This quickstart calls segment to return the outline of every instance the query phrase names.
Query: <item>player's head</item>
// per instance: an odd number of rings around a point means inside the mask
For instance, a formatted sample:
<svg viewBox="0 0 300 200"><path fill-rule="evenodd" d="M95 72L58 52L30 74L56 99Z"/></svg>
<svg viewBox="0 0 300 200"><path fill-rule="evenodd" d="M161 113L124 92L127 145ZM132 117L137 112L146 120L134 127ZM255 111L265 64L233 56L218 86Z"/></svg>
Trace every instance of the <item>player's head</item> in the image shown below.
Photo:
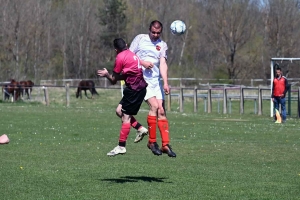
<svg viewBox="0 0 300 200"><path fill-rule="evenodd" d="M276 77L280 77L282 75L282 71L280 67L277 67L276 70Z"/></svg>
<svg viewBox="0 0 300 200"><path fill-rule="evenodd" d="M116 38L118 39L114 39L113 44L115 49L117 53L121 52L127 49L127 45L125 41L121 38Z"/></svg>
<svg viewBox="0 0 300 200"><path fill-rule="evenodd" d="M157 20L155 20L151 22L149 28L149 35L151 40L154 41L158 40L160 37L160 35L163 29L163 26L161 22Z"/></svg>

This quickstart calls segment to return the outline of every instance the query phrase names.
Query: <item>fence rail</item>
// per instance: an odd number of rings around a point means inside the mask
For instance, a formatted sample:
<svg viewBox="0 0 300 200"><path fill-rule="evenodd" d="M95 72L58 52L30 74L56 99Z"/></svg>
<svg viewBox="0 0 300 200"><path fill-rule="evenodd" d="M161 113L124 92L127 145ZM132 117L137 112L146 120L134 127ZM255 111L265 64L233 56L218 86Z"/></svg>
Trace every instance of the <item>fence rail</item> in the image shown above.
<svg viewBox="0 0 300 200"><path fill-rule="evenodd" d="M193 98L193 108L194 112L198 112L198 105L199 99L204 99L204 108L205 112L210 113L212 112L212 101L218 101L218 113L221 107L220 104L222 100L223 106L223 114L231 113L231 102L234 100L238 100L240 104L240 108L239 110L240 114L244 114L244 106L245 100L254 100L254 113L258 115L262 115L262 100L270 100L272 110L272 104L270 94L271 93L270 88L252 87L242 87L244 86L236 87L213 87L209 86L207 89L201 88L193 87L195 88L187 87L171 87L170 94L166 96L167 106L167 110L171 112L171 105L173 97L177 98L179 102L179 111L184 113L184 104L185 98ZM68 107L70 103L70 88L78 88L75 86L71 86L67 83L65 86L47 85L36 85L32 87L38 88L44 92L43 101L48 105L50 104L49 97L48 88L54 87L61 88L65 88L67 101L66 102ZM288 109L288 113L291 113L289 102L293 101L297 101L297 116L300 117L300 87L296 90L289 90L287 95ZM102 87L97 87L95 88L110 89L122 89L122 86L106 86ZM2 87L3 99L4 101L4 92ZM298 93L292 97L291 93Z"/></svg>
<svg viewBox="0 0 300 200"><path fill-rule="evenodd" d="M169 85L181 87L187 86L186 87L195 85L199 86L216 85L220 85L220 86L236 84L242 84L245 86L249 86L254 87L262 85L266 86L270 86L271 82L271 79L217 79L197 78L168 78ZM66 85L67 83L71 86L77 86L77 85L82 79L53 79L51 80L40 80L40 85ZM106 87L109 85L109 81L105 78L101 77L97 77L96 79L89 79L95 81L96 85ZM291 85L296 85L300 82L300 78L288 78L288 81L293 84Z"/></svg>

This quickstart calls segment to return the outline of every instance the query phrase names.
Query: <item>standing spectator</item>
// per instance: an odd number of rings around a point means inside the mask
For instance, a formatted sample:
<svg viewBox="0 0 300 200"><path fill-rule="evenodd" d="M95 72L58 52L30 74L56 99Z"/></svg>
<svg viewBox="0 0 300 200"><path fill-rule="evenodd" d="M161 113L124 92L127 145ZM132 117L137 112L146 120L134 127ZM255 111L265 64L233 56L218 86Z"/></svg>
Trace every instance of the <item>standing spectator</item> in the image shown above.
<svg viewBox="0 0 300 200"><path fill-rule="evenodd" d="M286 108L285 103L286 101L285 96L288 89L288 82L286 78L282 74L281 68L278 67L276 70L276 76L273 81L272 90L272 100L274 104L274 109L280 110L279 109L279 104L281 105L281 109L282 121L284 124L286 121ZM277 121L274 123L282 123L278 121Z"/></svg>
<svg viewBox="0 0 300 200"><path fill-rule="evenodd" d="M99 76L106 77L112 84L116 84L117 80L124 80L126 86L123 92L123 96L116 110L116 114L122 119L122 124L120 132L119 140L119 144L112 150L106 155L113 156L126 153L126 148L125 148L128 135L129 135L131 126L141 125L137 122L133 116L137 114L143 101L146 94L146 90L147 84L143 77L142 68L141 70L140 62L137 56L127 48L127 45L123 39L119 38L113 41L115 50L117 54L114 66L113 72L111 75L105 68L102 70L98 70L97 72Z"/></svg>
<svg viewBox="0 0 300 200"><path fill-rule="evenodd" d="M166 116L164 105L164 94L168 95L170 91L168 83L168 75L167 54L167 50L168 48L166 43L159 38L163 30L163 26L161 22L157 20L155 20L150 23L149 30L149 34L140 34L135 37L131 44L130 49L133 52L138 56L141 61L141 65L143 66L143 74L146 81L148 83L147 92L145 99L150 108L147 119L149 135L149 140L147 146L152 151L154 155L162 155L162 153L166 153L170 157L176 157L176 154L172 150L169 144L170 141L169 136L169 129L168 120ZM161 150L156 141L156 127L158 126L161 136L162 141L162 145ZM163 80L163 86L160 81L161 77Z"/></svg>

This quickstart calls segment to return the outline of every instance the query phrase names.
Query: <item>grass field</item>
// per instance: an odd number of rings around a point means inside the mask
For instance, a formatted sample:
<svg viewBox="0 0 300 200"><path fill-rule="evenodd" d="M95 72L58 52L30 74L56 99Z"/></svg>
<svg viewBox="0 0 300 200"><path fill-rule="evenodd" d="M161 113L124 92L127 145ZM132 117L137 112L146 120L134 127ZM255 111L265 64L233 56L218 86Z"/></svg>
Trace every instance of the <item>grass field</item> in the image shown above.
<svg viewBox="0 0 300 200"><path fill-rule="evenodd" d="M127 154L109 158L105 154L117 145L120 125L120 121L116 116L114 111L120 97L119 93L115 95L110 91L100 90L98 96L94 99L76 99L72 94L70 106L66 108L64 97L58 95L56 100L50 92L51 101L49 106L34 102L20 102L14 103L0 102L0 134L6 133L12 141L8 145L0 145L1 156L0 173L0 195L2 200L41 199L61 200L76 199L192 199L217 200L223 199L234 200L253 199L262 200L289 200L300 199L300 133L300 121L295 118L289 118L285 124L274 124L268 115L258 116L252 113L241 115L236 112L230 115L198 113L193 113L191 103L185 107L186 112L182 113L175 111L168 112L172 147L177 154L177 158L170 158L166 155L160 156L154 156L146 146L147 138L137 144L133 143L135 132L132 128L127 144ZM145 103L137 117L142 124L146 124L147 108ZM174 102L174 111L177 106ZM253 108L251 103L249 110Z"/></svg>

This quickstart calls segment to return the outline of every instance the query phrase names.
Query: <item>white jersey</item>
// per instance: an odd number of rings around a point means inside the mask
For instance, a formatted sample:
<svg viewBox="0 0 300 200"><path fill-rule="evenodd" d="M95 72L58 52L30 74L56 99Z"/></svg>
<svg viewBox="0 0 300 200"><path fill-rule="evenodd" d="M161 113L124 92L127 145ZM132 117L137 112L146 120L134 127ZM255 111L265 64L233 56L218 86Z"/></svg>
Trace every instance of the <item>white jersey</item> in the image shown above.
<svg viewBox="0 0 300 200"><path fill-rule="evenodd" d="M149 84L155 84L159 83L160 75L159 67L160 65L160 58L163 57L167 59L167 50L168 48L166 43L160 39L154 42L152 41L151 40L148 34L138 34L134 39L131 44L129 49L137 55L140 59L140 60L149 61L153 63L154 67L150 69L147 69L143 67L142 66L144 78L147 82Z"/></svg>

